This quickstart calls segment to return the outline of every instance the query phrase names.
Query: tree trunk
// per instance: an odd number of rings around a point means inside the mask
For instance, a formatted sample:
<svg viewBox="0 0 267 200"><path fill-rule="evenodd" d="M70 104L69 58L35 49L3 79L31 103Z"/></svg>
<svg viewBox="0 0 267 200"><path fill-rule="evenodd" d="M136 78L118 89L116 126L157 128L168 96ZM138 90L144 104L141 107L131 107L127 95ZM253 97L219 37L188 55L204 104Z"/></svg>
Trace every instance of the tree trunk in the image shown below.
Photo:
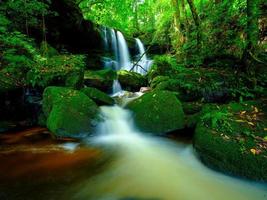
<svg viewBox="0 0 267 200"><path fill-rule="evenodd" d="M249 65L249 61L252 57L252 56L255 52L256 47L258 42L259 36L258 18L259 14L259 0L247 0L247 18L246 37L246 46L243 53L242 60L244 64L245 69L243 70L248 70Z"/></svg>
<svg viewBox="0 0 267 200"><path fill-rule="evenodd" d="M193 1L194 0L187 0L188 3L191 11L194 22L196 27L197 35L197 43L199 47L200 44L200 21L195 5Z"/></svg>

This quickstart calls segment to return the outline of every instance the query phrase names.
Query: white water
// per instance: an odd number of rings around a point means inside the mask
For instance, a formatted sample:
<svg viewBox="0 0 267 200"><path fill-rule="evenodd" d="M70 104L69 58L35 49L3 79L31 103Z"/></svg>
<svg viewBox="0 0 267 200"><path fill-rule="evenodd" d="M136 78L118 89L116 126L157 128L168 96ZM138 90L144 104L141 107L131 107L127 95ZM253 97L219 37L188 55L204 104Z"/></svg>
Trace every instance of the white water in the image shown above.
<svg viewBox="0 0 267 200"><path fill-rule="evenodd" d="M150 67L152 64L152 60L150 60L148 59L146 54L144 45L141 41L140 39L136 38L136 42L138 49L139 53L138 57L140 58L141 57L140 61L136 64L138 64L134 69L134 71L143 75L145 75L148 71Z"/></svg>
<svg viewBox="0 0 267 200"><path fill-rule="evenodd" d="M113 82L112 91L112 96L116 96L120 93L122 92L122 88L118 80L114 80Z"/></svg>
<svg viewBox="0 0 267 200"><path fill-rule="evenodd" d="M80 185L75 197L76 199L105 200L115 200L131 198L140 198L158 200L267 200L266 186L262 185L258 185L233 178L212 171L205 167L198 161L193 152L191 145L178 144L167 139L144 136L143 134L136 130L132 121L131 113L124 109L117 106L112 107L101 107L102 113L105 121L99 126L99 135L89 142L101 146L105 150L114 154L114 158L106 170L98 175L89 179Z"/></svg>
<svg viewBox="0 0 267 200"><path fill-rule="evenodd" d="M130 70L131 66L130 54L129 51L127 43L123 35L120 31L117 31L118 46L119 54L119 65L121 69Z"/></svg>
<svg viewBox="0 0 267 200"><path fill-rule="evenodd" d="M104 66L106 67L113 68L116 70L121 70L121 69L129 71L133 66L135 64L134 60L131 60L131 56L129 50L128 44L123 35L120 31L116 31L113 29L103 28L102 30L103 40L103 41L105 48L106 51L112 50L111 51L113 58L103 57ZM138 52L138 55L134 55L136 56L138 61L141 55L142 57L141 59L133 70L134 71L143 75L146 74L152 64L152 60L149 60L145 52L145 48L144 45L140 39L136 38L136 44ZM105 47L109 47L109 43L111 45L111 49ZM106 33L109 32L109 34Z"/></svg>
<svg viewBox="0 0 267 200"><path fill-rule="evenodd" d="M116 34L114 29L110 29L111 39L112 50L114 54L115 60L115 69L118 70L119 70L119 67L118 58L119 60L118 56L118 52L117 39Z"/></svg>

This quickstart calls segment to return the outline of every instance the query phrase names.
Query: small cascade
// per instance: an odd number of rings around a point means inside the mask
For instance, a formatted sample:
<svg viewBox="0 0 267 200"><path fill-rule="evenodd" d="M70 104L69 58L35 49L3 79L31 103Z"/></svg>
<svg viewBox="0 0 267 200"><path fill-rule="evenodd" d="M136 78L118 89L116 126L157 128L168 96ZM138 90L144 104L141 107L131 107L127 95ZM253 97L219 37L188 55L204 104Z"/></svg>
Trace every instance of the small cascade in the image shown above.
<svg viewBox="0 0 267 200"><path fill-rule="evenodd" d="M114 80L113 82L112 91L112 95L116 96L118 94L122 91L122 88L118 80Z"/></svg>
<svg viewBox="0 0 267 200"><path fill-rule="evenodd" d="M103 121L99 124L97 134L93 137L88 138L87 142L91 145L95 145L110 153L109 157L111 161L105 170L93 177L90 177L77 185L77 191L74 191L75 199L100 200L136 199L193 200L239 200L266 199L266 187L265 187L234 178L213 171L201 164L195 155L192 146L172 141L167 139L145 135L136 128L132 118L133 117L131 112L118 106L101 106L101 114Z"/></svg>
<svg viewBox="0 0 267 200"><path fill-rule="evenodd" d="M136 42L138 49L139 52L138 59L140 59L136 65L133 70L136 72L141 74L144 75L146 74L152 64L152 60L149 60L147 57L147 56L144 45L141 41L140 39L136 38ZM141 56L141 60L140 58Z"/></svg>

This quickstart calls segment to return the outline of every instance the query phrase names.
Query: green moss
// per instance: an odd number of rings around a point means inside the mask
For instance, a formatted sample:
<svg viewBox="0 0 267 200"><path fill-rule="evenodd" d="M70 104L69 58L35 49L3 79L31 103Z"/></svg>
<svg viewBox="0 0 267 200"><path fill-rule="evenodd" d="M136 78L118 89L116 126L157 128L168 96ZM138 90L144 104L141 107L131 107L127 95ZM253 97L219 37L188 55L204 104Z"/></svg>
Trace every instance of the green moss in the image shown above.
<svg viewBox="0 0 267 200"><path fill-rule="evenodd" d="M246 102L241 104L235 103L220 106L212 105L205 106L202 112L201 120L198 122L194 138L194 147L200 156L204 163L216 169L232 174L257 180L262 180L267 181L266 166L267 168L267 153L266 149L267 145L264 139L264 129L267 125L267 120L264 111L267 102L258 102Z"/></svg>
<svg viewBox="0 0 267 200"><path fill-rule="evenodd" d="M126 71L127 70L121 70L117 72L118 76L118 79L120 83L124 90L131 91L139 91L140 88L146 86L147 86L147 81L145 77L138 73Z"/></svg>
<svg viewBox="0 0 267 200"><path fill-rule="evenodd" d="M116 71L109 69L103 69L105 70L100 70L96 71L88 70L85 71L84 82L85 85L89 87L93 87L99 89L103 91L107 91L111 89L113 84L113 81L117 79L117 75Z"/></svg>
<svg viewBox="0 0 267 200"><path fill-rule="evenodd" d="M80 91L87 95L90 99L94 100L98 105L113 105L115 103L113 99L105 93L95 88L89 87L85 87L87 88L84 88Z"/></svg>
<svg viewBox="0 0 267 200"><path fill-rule="evenodd" d="M184 113L180 102L172 92L166 91L156 91L145 94L139 98L129 103L127 107L134 112L134 118L137 125L142 131L160 134L170 132L178 129L182 129L184 126Z"/></svg>
<svg viewBox="0 0 267 200"><path fill-rule="evenodd" d="M82 133L91 133L95 124L97 119L98 109L97 105L88 97L83 93L76 90L60 87L49 87L45 89L43 96L43 111L47 119L47 126L52 133L57 137L76 137Z"/></svg>

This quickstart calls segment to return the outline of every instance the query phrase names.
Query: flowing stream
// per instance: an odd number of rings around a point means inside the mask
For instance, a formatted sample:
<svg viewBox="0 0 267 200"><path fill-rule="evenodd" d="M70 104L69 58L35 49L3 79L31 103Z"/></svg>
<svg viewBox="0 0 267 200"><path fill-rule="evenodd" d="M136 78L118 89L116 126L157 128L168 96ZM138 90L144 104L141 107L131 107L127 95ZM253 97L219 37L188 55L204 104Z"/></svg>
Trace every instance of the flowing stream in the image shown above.
<svg viewBox="0 0 267 200"><path fill-rule="evenodd" d="M212 171L201 164L196 157L191 144L178 143L167 139L143 135L134 126L130 112L118 106L108 107L105 106L101 108L104 121L99 127L97 136L88 140L89 144L98 146L113 154L113 159L105 170L105 171L80 183L77 187L73 199L113 200L133 200L137 199L154 200L262 200L267 199L266 185L257 184L234 178Z"/></svg>

